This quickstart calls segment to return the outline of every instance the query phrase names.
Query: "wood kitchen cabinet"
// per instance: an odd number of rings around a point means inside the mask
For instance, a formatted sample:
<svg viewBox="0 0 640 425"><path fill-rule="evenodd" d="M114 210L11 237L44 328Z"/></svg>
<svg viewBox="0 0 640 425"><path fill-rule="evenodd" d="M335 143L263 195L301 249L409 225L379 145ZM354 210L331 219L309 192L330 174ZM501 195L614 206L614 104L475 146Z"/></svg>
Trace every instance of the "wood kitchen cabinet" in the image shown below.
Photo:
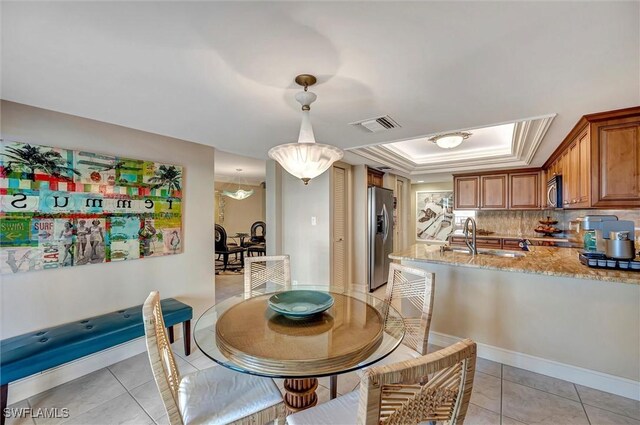
<svg viewBox="0 0 640 425"><path fill-rule="evenodd" d="M589 130L586 126L578 134L571 143L563 157L566 158L562 168L563 184L563 208L590 208L590 192L591 174Z"/></svg>
<svg viewBox="0 0 640 425"><path fill-rule="evenodd" d="M591 148L594 180L591 193L594 207L603 207L640 206L640 116L619 120L611 120L593 125L594 135Z"/></svg>
<svg viewBox="0 0 640 425"><path fill-rule="evenodd" d="M367 180L368 186L384 187L383 186L383 180L384 172L371 168L367 167Z"/></svg>
<svg viewBox="0 0 640 425"><path fill-rule="evenodd" d="M542 207L541 196L541 172L535 172L509 174L510 201L509 206L510 209L537 209Z"/></svg>
<svg viewBox="0 0 640 425"><path fill-rule="evenodd" d="M588 208L590 204L591 176L590 147L590 133L588 127L578 138L577 142L578 148L578 166L576 179L578 180L575 207L584 208Z"/></svg>
<svg viewBox="0 0 640 425"><path fill-rule="evenodd" d="M506 209L509 203L508 188L508 174L497 174L493 175L486 175L480 176L480 208L488 210L491 209Z"/></svg>
<svg viewBox="0 0 640 425"><path fill-rule="evenodd" d="M626 109L586 115L581 118L564 140L543 166L548 175L559 174L563 176L563 208L640 208L640 106Z"/></svg>
<svg viewBox="0 0 640 425"><path fill-rule="evenodd" d="M640 208L640 106L631 108L587 115L580 120L546 162L542 168L514 170L505 170L454 175L455 209L503 210L507 209L520 210L547 208L546 183L554 175L562 175L563 208L571 209L598 208Z"/></svg>
<svg viewBox="0 0 640 425"><path fill-rule="evenodd" d="M502 249L502 238L482 237L476 237L476 248ZM461 246L466 246L465 239L463 236L451 236L449 239L450 245ZM469 235L469 239L471 242L472 235Z"/></svg>
<svg viewBox="0 0 640 425"><path fill-rule="evenodd" d="M454 176L454 203L455 209L478 209L480 205L479 200L479 194L480 180L479 176Z"/></svg>
<svg viewBox="0 0 640 425"><path fill-rule="evenodd" d="M540 209L542 205L543 194L542 179L543 175L541 169L529 169L525 170L514 170L498 172L488 172L471 175L454 175L454 187L455 209L505 210L510 209Z"/></svg>
<svg viewBox="0 0 640 425"><path fill-rule="evenodd" d="M567 169L563 177L563 190L566 191L564 203L564 208L570 208L577 202L578 192L579 168L579 147L576 139L571 145L568 150L567 157Z"/></svg>

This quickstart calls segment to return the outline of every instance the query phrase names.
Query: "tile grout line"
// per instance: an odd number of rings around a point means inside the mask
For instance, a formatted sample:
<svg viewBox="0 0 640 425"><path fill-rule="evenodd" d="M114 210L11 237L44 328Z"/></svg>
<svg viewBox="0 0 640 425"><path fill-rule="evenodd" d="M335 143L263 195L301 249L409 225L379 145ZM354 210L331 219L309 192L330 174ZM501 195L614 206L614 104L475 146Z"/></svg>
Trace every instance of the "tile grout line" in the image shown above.
<svg viewBox="0 0 640 425"><path fill-rule="evenodd" d="M29 400L30 397L27 397L25 400L29 408L32 409L32 406ZM31 421L33 425L37 425L35 418L31 417Z"/></svg>
<svg viewBox="0 0 640 425"><path fill-rule="evenodd" d="M588 402L582 402L581 404L590 406L591 407L611 413L636 421L640 421L640 419L635 418L627 415L626 413L622 413L618 411L613 411L607 408L602 407L600 406L596 406Z"/></svg>
<svg viewBox="0 0 640 425"><path fill-rule="evenodd" d="M586 417L589 424L590 425L591 425L591 421L585 407L575 383L573 383L573 386L577 394Z"/></svg>
<svg viewBox="0 0 640 425"><path fill-rule="evenodd" d="M134 401L142 410L148 417L151 421L152 425L157 423L156 421L144 407L140 403L137 399L131 392L131 390L133 390L143 385L146 385L148 382L147 382L133 388L130 390L125 387L125 388L127 392ZM155 381L155 377L154 380L149 382Z"/></svg>
<svg viewBox="0 0 640 425"><path fill-rule="evenodd" d="M543 389L538 388L519 382L518 382L503 378L503 380L505 380L508 382L519 385L549 394L555 396L560 397L566 400L572 401L576 403L580 403L582 404L580 401L564 396L553 393ZM571 382L568 381L564 381L574 386L575 389L575 384ZM580 398L579 396L578 394L578 398ZM542 375L545 376L547 375Z"/></svg>
<svg viewBox="0 0 640 425"><path fill-rule="evenodd" d="M127 389L122 383L109 368L109 366L104 367L116 380L123 388L125 391L125 393L120 394L108 400L106 400L91 408L86 411L79 414L78 416L85 414L107 403L112 401L121 396L125 394L129 394L135 401L135 398L129 393ZM61 422L60 421L60 425L63 425L73 419L70 414L70 416ZM146 415L146 410L145 413Z"/></svg>
<svg viewBox="0 0 640 425"><path fill-rule="evenodd" d="M617 412L601 406L597 406L588 402L583 402L578 389L577 388L577 384L573 383L574 387L582 405L584 406L587 405L594 408L606 411L610 413L611 413L631 419L635 421L639 421L640 419L629 416L625 413ZM607 394L611 394L612 393L608 393L604 392ZM586 414L586 410L585 408L585 412Z"/></svg>
<svg viewBox="0 0 640 425"><path fill-rule="evenodd" d="M106 368L122 386L125 390L126 392L142 410L147 416L151 421L152 425L153 424L157 423L138 401L128 388L122 383L109 367L106 367ZM146 385L149 381L132 388L131 390L135 389L143 385Z"/></svg>

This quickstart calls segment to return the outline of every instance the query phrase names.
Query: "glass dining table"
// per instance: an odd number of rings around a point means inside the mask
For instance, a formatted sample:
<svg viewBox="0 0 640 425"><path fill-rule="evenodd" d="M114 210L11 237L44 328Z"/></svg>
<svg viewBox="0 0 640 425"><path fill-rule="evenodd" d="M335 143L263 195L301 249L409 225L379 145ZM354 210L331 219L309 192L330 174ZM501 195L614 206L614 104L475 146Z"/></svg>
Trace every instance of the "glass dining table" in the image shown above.
<svg viewBox="0 0 640 425"><path fill-rule="evenodd" d="M284 403L291 413L314 406L317 402L318 377L331 376L332 397L335 397L335 387L337 375L364 368L385 358L399 346L405 334L405 326L401 315L389 304L367 293L339 290L325 286L295 286L292 290L313 290L327 292L333 297L334 303L327 311L310 317L292 319L275 312L269 307L268 300L275 292L253 290L252 298L242 294L226 299L205 311L194 326L194 338L198 347L205 355L219 364L235 371L264 377L284 378Z"/></svg>

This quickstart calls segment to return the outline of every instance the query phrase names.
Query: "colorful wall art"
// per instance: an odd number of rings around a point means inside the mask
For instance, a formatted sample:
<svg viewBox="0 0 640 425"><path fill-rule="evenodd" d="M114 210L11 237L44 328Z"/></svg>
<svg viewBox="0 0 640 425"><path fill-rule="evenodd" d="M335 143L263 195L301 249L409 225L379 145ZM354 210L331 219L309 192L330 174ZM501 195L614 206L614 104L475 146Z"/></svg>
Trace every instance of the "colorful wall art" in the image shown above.
<svg viewBox="0 0 640 425"><path fill-rule="evenodd" d="M183 167L141 160L13 142L2 141L0 153L0 274L7 274L177 254L183 252L182 217L181 219Z"/></svg>

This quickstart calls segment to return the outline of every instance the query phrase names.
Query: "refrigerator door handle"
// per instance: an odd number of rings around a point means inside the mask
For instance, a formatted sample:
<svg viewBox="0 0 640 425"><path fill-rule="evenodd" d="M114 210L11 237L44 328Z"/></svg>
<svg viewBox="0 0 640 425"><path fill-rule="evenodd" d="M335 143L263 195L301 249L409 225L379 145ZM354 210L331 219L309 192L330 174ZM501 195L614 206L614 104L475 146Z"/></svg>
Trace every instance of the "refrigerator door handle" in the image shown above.
<svg viewBox="0 0 640 425"><path fill-rule="evenodd" d="M386 204L383 204L383 213L384 221L383 225L384 231L383 242L387 242L386 241L388 237L389 227L389 218L388 213L386 208Z"/></svg>

